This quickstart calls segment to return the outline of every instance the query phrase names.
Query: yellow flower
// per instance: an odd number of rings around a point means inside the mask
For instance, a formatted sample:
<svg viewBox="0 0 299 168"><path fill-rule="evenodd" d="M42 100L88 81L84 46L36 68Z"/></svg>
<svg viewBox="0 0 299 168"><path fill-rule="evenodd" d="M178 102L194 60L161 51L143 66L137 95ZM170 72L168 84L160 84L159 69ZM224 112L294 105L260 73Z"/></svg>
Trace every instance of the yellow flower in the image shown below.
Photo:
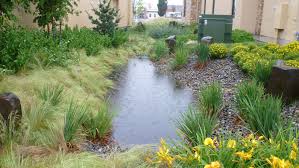
<svg viewBox="0 0 299 168"><path fill-rule="evenodd" d="M261 136L257 139L259 140L263 140L264 138L264 136Z"/></svg>
<svg viewBox="0 0 299 168"><path fill-rule="evenodd" d="M204 145L207 146L211 146L212 148L216 148L215 144L214 146L214 141L210 138L206 138L204 141Z"/></svg>
<svg viewBox="0 0 299 168"><path fill-rule="evenodd" d="M296 151L292 150L289 157L291 160L296 160L297 156L297 155Z"/></svg>
<svg viewBox="0 0 299 168"><path fill-rule="evenodd" d="M296 152L298 152L298 147L296 143L294 142L293 141L292 146L293 150Z"/></svg>
<svg viewBox="0 0 299 168"><path fill-rule="evenodd" d="M270 164L272 168L288 168L292 167L292 164L287 160L281 159L277 157L271 155L270 159L266 159L266 161Z"/></svg>
<svg viewBox="0 0 299 168"><path fill-rule="evenodd" d="M255 147L259 144L258 143L257 141L253 139L252 141L251 139L251 142L253 146L254 147Z"/></svg>
<svg viewBox="0 0 299 168"><path fill-rule="evenodd" d="M193 147L194 157L194 159L200 161L200 149L197 145L197 147Z"/></svg>
<svg viewBox="0 0 299 168"><path fill-rule="evenodd" d="M229 140L227 146L229 148L234 149L236 146L236 141L234 140Z"/></svg>
<svg viewBox="0 0 299 168"><path fill-rule="evenodd" d="M157 152L158 160L159 163L163 162L167 164L168 167L171 167L173 163L174 159L170 154L169 156L169 150L166 145L166 142L161 138L160 144L161 142L161 144L159 148L159 151Z"/></svg>
<svg viewBox="0 0 299 168"><path fill-rule="evenodd" d="M204 166L204 168L221 168L221 165L219 161L214 161L216 162L212 162L209 164Z"/></svg>
<svg viewBox="0 0 299 168"><path fill-rule="evenodd" d="M253 150L252 148L249 152L243 152L245 151L239 152L234 153L239 157L244 160L248 160L252 158Z"/></svg>

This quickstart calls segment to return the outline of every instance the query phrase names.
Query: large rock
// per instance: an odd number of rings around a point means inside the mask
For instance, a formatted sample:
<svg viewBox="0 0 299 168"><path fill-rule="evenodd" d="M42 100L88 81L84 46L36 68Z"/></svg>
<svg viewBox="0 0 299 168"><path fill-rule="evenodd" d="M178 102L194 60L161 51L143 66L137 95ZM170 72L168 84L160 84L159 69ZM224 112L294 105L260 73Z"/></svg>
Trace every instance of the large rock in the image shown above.
<svg viewBox="0 0 299 168"><path fill-rule="evenodd" d="M6 122L9 118L10 114L12 114L17 115L20 119L22 115L22 112L20 100L15 94L11 93L5 93L0 95L0 113Z"/></svg>
<svg viewBox="0 0 299 168"><path fill-rule="evenodd" d="M271 94L277 96L282 96L283 99L288 103L299 98L299 69L287 66L282 62L284 61L279 60L273 67L271 76L269 80L266 84L266 91Z"/></svg>
<svg viewBox="0 0 299 168"><path fill-rule="evenodd" d="M175 53L176 40L176 36L174 35L169 37L164 41L167 43L169 50L170 54Z"/></svg>
<svg viewBox="0 0 299 168"><path fill-rule="evenodd" d="M205 36L207 37L203 37L201 40L201 43L209 45L213 43L214 38L210 36Z"/></svg>

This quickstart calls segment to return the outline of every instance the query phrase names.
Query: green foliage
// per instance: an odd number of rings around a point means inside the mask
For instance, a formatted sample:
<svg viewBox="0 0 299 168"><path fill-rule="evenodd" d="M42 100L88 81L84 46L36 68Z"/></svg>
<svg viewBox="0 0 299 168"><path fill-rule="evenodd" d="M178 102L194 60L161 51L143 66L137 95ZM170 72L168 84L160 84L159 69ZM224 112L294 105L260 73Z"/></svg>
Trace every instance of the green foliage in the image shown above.
<svg viewBox="0 0 299 168"><path fill-rule="evenodd" d="M158 41L154 44L153 51L154 49L154 53L152 57L152 58L154 61L158 61L169 53L169 50L165 42L163 41Z"/></svg>
<svg viewBox="0 0 299 168"><path fill-rule="evenodd" d="M215 82L210 85L204 87L200 89L199 96L199 106L202 112L205 113L206 116L214 117L218 116L218 115L222 108L223 102L223 95L221 87L222 86L218 83Z"/></svg>
<svg viewBox="0 0 299 168"><path fill-rule="evenodd" d="M33 64L40 65L46 67L55 65L62 66L66 66L71 58L72 58L65 43L58 44L58 42L50 38L47 38L41 31L35 30L29 30L21 28L15 27L10 27L4 31L0 31L0 42L1 40L0 49L0 68L10 70L16 72Z"/></svg>
<svg viewBox="0 0 299 168"><path fill-rule="evenodd" d="M78 138L78 133L80 129L82 124L86 121L87 109L87 107L83 105L79 105L77 104L72 101L69 106L66 113L65 117L64 128L64 138L67 143L73 143L76 139L77 136Z"/></svg>
<svg viewBox="0 0 299 168"><path fill-rule="evenodd" d="M272 64L269 64L265 65L260 63L257 63L254 73L253 77L254 77L255 80L259 82L264 83L269 80L270 77L272 73Z"/></svg>
<svg viewBox="0 0 299 168"><path fill-rule="evenodd" d="M264 88L261 84L254 80L249 82L244 82L238 86L238 91L236 97L236 101L238 109L242 117L246 117L246 110L247 106L246 106L245 102L254 102L259 101L264 94Z"/></svg>
<svg viewBox="0 0 299 168"><path fill-rule="evenodd" d="M198 61L201 63L206 63L209 59L209 49L208 45L204 44L199 44L201 45L197 45L196 49L196 53L198 57Z"/></svg>
<svg viewBox="0 0 299 168"><path fill-rule="evenodd" d="M250 48L246 46L241 44L237 44L236 46L232 47L232 49L230 51L233 56L237 54L242 51L245 52L249 52L250 50Z"/></svg>
<svg viewBox="0 0 299 168"><path fill-rule="evenodd" d="M45 102L47 102L54 106L58 105L61 101L62 100L62 96L64 89L65 88L61 85L46 85L41 89L40 89L37 91L39 98Z"/></svg>
<svg viewBox="0 0 299 168"><path fill-rule="evenodd" d="M185 45L177 45L177 47L175 51L175 57L173 61L172 62L172 67L173 69L177 69L181 68L188 63L188 58L189 54L188 50Z"/></svg>
<svg viewBox="0 0 299 168"><path fill-rule="evenodd" d="M112 45L112 46L117 47L118 47L128 41L128 36L127 32L126 32L122 30L116 30L112 38L111 37Z"/></svg>
<svg viewBox="0 0 299 168"><path fill-rule="evenodd" d="M215 43L209 46L209 51L211 58L225 58L227 55L229 51L226 45L224 44L219 43Z"/></svg>
<svg viewBox="0 0 299 168"><path fill-rule="evenodd" d="M171 26L170 26L167 24L160 24L149 26L148 30L149 32L149 36L151 36L153 38L158 39L162 38L166 38L172 35L181 35L186 34L186 29L181 27Z"/></svg>
<svg viewBox="0 0 299 168"><path fill-rule="evenodd" d="M110 111L109 110L107 105L104 106L103 105L95 115L91 113L87 116L87 120L83 123L83 126L89 139L94 140L98 140L100 141L112 131L112 125L113 113Z"/></svg>
<svg viewBox="0 0 299 168"><path fill-rule="evenodd" d="M158 5L157 3L158 11L158 15L161 17L165 15L167 10L167 0L159 0Z"/></svg>
<svg viewBox="0 0 299 168"><path fill-rule="evenodd" d="M3 22L2 22L4 18L6 18L10 19L14 17L13 11L16 6L22 7L26 10L28 10L30 2L34 1L32 0L2 0L0 4L0 24L2 27Z"/></svg>
<svg viewBox="0 0 299 168"><path fill-rule="evenodd" d="M138 0L135 7L135 14L138 18L139 17L143 15L145 11L144 2L143 0Z"/></svg>
<svg viewBox="0 0 299 168"><path fill-rule="evenodd" d="M140 32L145 32L146 28L144 24L142 22L138 22L136 26L134 28L135 31Z"/></svg>
<svg viewBox="0 0 299 168"><path fill-rule="evenodd" d="M264 90L262 85L254 81L253 82L241 84L238 88L238 92L236 97L237 103L238 108L241 115L249 125L252 130L260 133L267 137L269 137L274 134L275 135L278 131L281 126L282 120L281 116L282 108L282 102L280 98L275 98L268 95L264 95Z"/></svg>
<svg viewBox="0 0 299 168"><path fill-rule="evenodd" d="M111 6L111 0L107 1L108 0L99 0L99 3L98 8L94 8L93 11L96 16L96 18L92 17L94 16L89 15L89 18L91 21L95 26L93 29L97 32L98 32L102 35L108 35L109 37L113 37L118 26L119 20L120 22L119 12L118 10L112 7Z"/></svg>
<svg viewBox="0 0 299 168"><path fill-rule="evenodd" d="M91 30L87 28L83 28L79 29L80 28L76 27L72 29L68 27L66 27L62 34L62 36L63 40L67 42L68 48L73 49L85 49L87 55L95 55L99 54L101 50L105 47L111 47L112 43L111 38L106 35L101 35L96 32Z"/></svg>
<svg viewBox="0 0 299 168"><path fill-rule="evenodd" d="M206 137L211 136L214 128L215 128L216 124L216 118L214 117L207 116L202 112L195 109L190 108L187 112L181 114L180 118L176 121L176 125L179 130L179 134L189 143L190 143L194 146L195 146L201 143L205 138Z"/></svg>
<svg viewBox="0 0 299 168"><path fill-rule="evenodd" d="M238 43L247 42L254 41L254 38L252 34L243 30L235 29L234 31L233 29L232 36L232 40L234 43Z"/></svg>

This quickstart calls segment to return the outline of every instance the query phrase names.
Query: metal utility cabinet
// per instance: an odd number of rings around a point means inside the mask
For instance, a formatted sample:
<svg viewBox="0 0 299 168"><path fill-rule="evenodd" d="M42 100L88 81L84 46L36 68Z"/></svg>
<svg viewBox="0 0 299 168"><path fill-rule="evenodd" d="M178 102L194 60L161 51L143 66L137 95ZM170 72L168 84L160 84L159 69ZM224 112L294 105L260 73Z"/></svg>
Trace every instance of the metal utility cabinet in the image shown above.
<svg viewBox="0 0 299 168"><path fill-rule="evenodd" d="M230 43L232 40L232 34L233 22L235 7L235 0L233 0L232 11L232 15L216 15L214 14L215 4L215 0L213 0L213 5L212 14L206 14L206 1L208 0L204 0L204 12L199 18L199 30L198 32L199 40L205 36L209 36L213 37L213 41L215 42L219 42Z"/></svg>

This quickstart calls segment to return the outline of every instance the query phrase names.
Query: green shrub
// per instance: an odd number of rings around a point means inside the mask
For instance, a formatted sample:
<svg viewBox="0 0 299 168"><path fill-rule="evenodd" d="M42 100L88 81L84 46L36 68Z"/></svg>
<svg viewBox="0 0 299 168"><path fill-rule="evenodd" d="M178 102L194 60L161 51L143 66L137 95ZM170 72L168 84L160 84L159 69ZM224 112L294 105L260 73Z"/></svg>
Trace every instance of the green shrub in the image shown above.
<svg viewBox="0 0 299 168"><path fill-rule="evenodd" d="M168 47L164 41L157 41L154 45L153 51L154 49L154 55L152 57L153 60L157 61L159 60L165 56L169 53L169 51Z"/></svg>
<svg viewBox="0 0 299 168"><path fill-rule="evenodd" d="M211 58L222 58L226 57L229 51L228 50L228 49L225 44L217 43L215 43L209 46L209 50Z"/></svg>
<svg viewBox="0 0 299 168"><path fill-rule="evenodd" d="M69 144L72 144L76 139L81 128L81 125L86 121L87 117L86 118L87 112L87 107L83 105L78 105L76 104L72 101L69 106L66 112L64 124L64 137L65 141Z"/></svg>
<svg viewBox="0 0 299 168"><path fill-rule="evenodd" d="M39 98L43 100L45 102L47 102L54 106L58 105L61 101L62 100L62 96L64 89L65 88L61 85L46 85L41 89L37 91Z"/></svg>
<svg viewBox="0 0 299 168"><path fill-rule="evenodd" d="M177 69L181 68L188 63L188 59L189 53L187 48L183 45L178 45L178 47L176 49L175 53L175 57L172 63L172 67L173 69Z"/></svg>
<svg viewBox="0 0 299 168"><path fill-rule="evenodd" d="M223 95L221 87L222 86L218 83L212 83L211 85L201 88L199 94L199 106L202 112L206 114L206 116L215 117L213 116L218 116L218 115L222 108L223 102Z"/></svg>
<svg viewBox="0 0 299 168"><path fill-rule="evenodd" d="M158 39L162 38L166 38L172 35L182 35L186 33L186 30L184 28L178 27L170 26L166 24L163 24L159 25L154 25L149 27L149 35L153 38Z"/></svg>
<svg viewBox="0 0 299 168"><path fill-rule="evenodd" d="M237 54L242 51L245 52L249 52L250 50L251 49L246 46L241 44L237 44L236 46L232 47L232 50L231 48L230 52L233 56Z"/></svg>
<svg viewBox="0 0 299 168"><path fill-rule="evenodd" d="M117 47L118 47L128 41L128 33L122 30L117 30L114 34L111 40L112 40L112 46Z"/></svg>
<svg viewBox="0 0 299 168"><path fill-rule="evenodd" d="M254 77L255 80L259 82L264 83L269 80L270 77L272 72L272 65L271 63L267 64L262 64L258 62L256 65L256 66L253 77Z"/></svg>
<svg viewBox="0 0 299 168"><path fill-rule="evenodd" d="M208 61L209 57L209 49L208 45L204 44L199 44L201 45L197 45L196 49L196 53L198 57L198 61L201 63L206 63Z"/></svg>
<svg viewBox="0 0 299 168"><path fill-rule="evenodd" d="M109 111L108 106L102 106L96 114L97 115L95 115L91 113L88 115L87 119L83 124L83 126L89 139L96 141L95 140L101 141L99 140L101 140L110 133L111 133L112 129L112 125L113 113Z"/></svg>
<svg viewBox="0 0 299 168"><path fill-rule="evenodd" d="M243 30L235 29L234 31L233 29L232 36L232 40L234 43L238 43L247 42L254 41L254 38L252 34Z"/></svg>
<svg viewBox="0 0 299 168"><path fill-rule="evenodd" d="M216 124L216 118L207 116L203 113L200 111L191 108L186 112L181 114L180 118L176 121L176 125L179 130L179 134L186 140L194 146L195 146L201 143L205 138L206 137L211 136Z"/></svg>

